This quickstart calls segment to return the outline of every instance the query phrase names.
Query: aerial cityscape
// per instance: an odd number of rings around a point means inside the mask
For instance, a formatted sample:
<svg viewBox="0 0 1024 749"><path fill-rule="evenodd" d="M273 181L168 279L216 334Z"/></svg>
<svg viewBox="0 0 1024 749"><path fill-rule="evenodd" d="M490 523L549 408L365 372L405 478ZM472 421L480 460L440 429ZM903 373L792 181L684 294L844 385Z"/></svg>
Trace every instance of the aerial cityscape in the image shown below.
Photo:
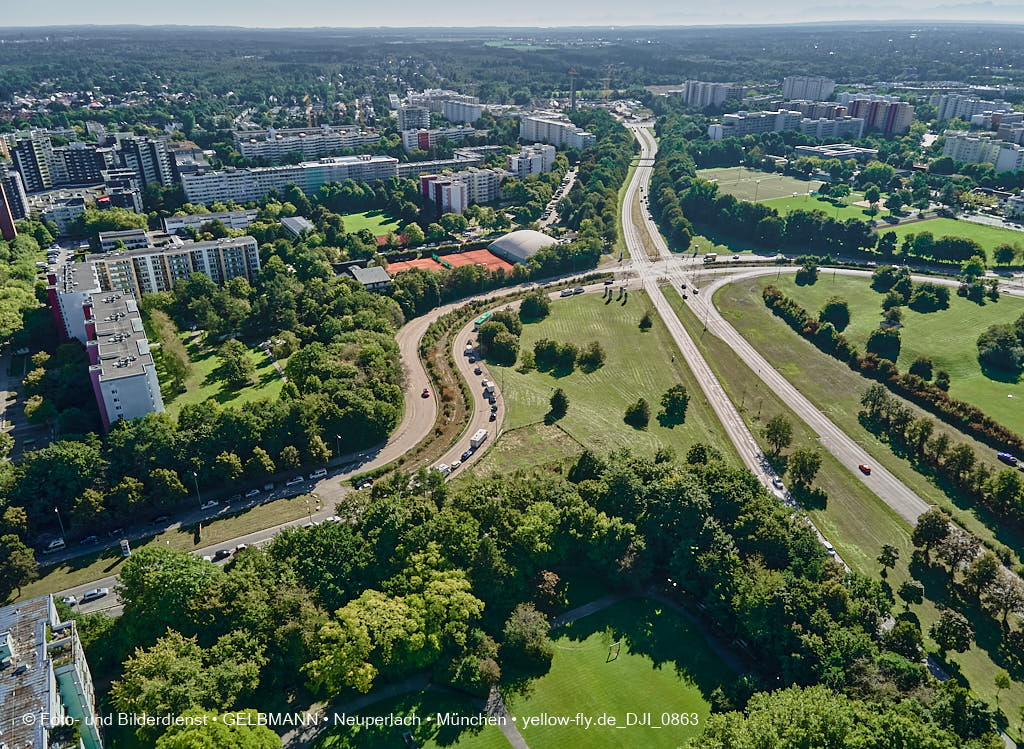
<svg viewBox="0 0 1024 749"><path fill-rule="evenodd" d="M1018 5L911 2L807 10L787 0L692 9L571 3L563 8L411 7L396 1L343 14L318 0L299 8L186 3L174 16L142 6L87 7L59 2L12 10L0 42L0 749L563 749L845 749L1013 749L1024 744L1024 15Z"/></svg>

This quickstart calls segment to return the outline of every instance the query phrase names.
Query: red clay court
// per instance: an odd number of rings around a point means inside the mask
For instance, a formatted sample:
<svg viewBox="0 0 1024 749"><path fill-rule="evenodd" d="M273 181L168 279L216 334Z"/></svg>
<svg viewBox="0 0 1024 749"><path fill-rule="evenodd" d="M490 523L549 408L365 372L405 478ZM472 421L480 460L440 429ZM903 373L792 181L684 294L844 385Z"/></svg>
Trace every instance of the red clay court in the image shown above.
<svg viewBox="0 0 1024 749"><path fill-rule="evenodd" d="M467 265L483 265L489 270L503 269L506 273L511 274L513 268L512 264L497 256L486 249L482 249L444 255L439 257L453 267L459 267ZM429 256L416 259L396 262L389 264L387 269L389 274L393 275L410 268L438 269L443 266Z"/></svg>

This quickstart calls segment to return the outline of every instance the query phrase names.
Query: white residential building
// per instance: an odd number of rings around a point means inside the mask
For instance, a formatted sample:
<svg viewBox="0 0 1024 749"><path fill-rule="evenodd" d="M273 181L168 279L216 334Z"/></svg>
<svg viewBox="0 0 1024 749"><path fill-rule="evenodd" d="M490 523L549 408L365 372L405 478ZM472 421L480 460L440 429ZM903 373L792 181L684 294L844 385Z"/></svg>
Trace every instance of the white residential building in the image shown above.
<svg viewBox="0 0 1024 749"><path fill-rule="evenodd" d="M520 119L520 139L524 141L541 142L550 144L562 148L571 148L582 150L596 143L596 136L590 133L555 114L525 115Z"/></svg>
<svg viewBox="0 0 1024 749"><path fill-rule="evenodd" d="M773 112L749 112L743 111L723 115L720 125L709 125L708 136L713 140L719 140L730 137L741 137L745 135L788 130L798 130L803 117L801 113L797 111L780 110Z"/></svg>
<svg viewBox="0 0 1024 749"><path fill-rule="evenodd" d="M442 114L445 101L473 104L479 103L478 97L461 94L455 91L439 89L428 89L420 93L409 92L407 99L410 106L424 107L435 113Z"/></svg>
<svg viewBox="0 0 1024 749"><path fill-rule="evenodd" d="M336 154L343 150L362 147L378 143L380 138L379 134L354 127L335 127L326 124L320 128L303 128L281 129L269 128L265 131L239 131L234 134L239 151L243 157L252 159L261 158L276 162L280 161L288 154L298 154L307 159L316 159Z"/></svg>
<svg viewBox="0 0 1024 749"><path fill-rule="evenodd" d="M481 104L459 101L445 100L443 103L442 115L449 121L457 124L472 124L477 122L481 118L484 108Z"/></svg>
<svg viewBox="0 0 1024 749"><path fill-rule="evenodd" d="M458 142L467 137L475 134L475 129L470 126L458 126L449 128L418 130L402 130L403 149L408 153L414 150L422 150L426 151L436 146L439 141L443 138L453 142Z"/></svg>
<svg viewBox="0 0 1024 749"><path fill-rule="evenodd" d="M697 107L720 106L727 99L742 99L746 88L734 84L716 83L688 80L682 92L684 102L688 105Z"/></svg>
<svg viewBox="0 0 1024 749"><path fill-rule="evenodd" d="M1013 112L1013 107L1009 102L998 100L985 100L961 94L935 94L929 99L929 103L937 108L936 119L946 121L958 118L969 121L974 115L986 112Z"/></svg>
<svg viewBox="0 0 1024 749"><path fill-rule="evenodd" d="M399 131L415 130L426 129L430 129L430 110L424 106L403 106L398 111L398 127Z"/></svg>
<svg viewBox="0 0 1024 749"><path fill-rule="evenodd" d="M294 184L308 195L316 193L322 185L351 179L371 182L397 175L398 160L393 157L363 154L354 156L324 158L318 161L304 162L296 165L204 172L181 176L186 199L193 204L206 204L233 200L240 203L259 200L272 190L282 191L288 184Z"/></svg>
<svg viewBox="0 0 1024 749"><path fill-rule="evenodd" d="M943 154L963 163L992 163L997 172L1024 170L1024 146L998 139L991 134L976 134L963 131L947 131Z"/></svg>
<svg viewBox="0 0 1024 749"><path fill-rule="evenodd" d="M420 189L423 195L433 201L440 212L463 213L470 203L487 203L497 200L500 196L500 184L504 173L498 170L472 167L452 174L434 174L420 176Z"/></svg>
<svg viewBox="0 0 1024 749"><path fill-rule="evenodd" d="M789 99L827 100L832 94L836 85L834 81L823 76L788 76L783 81L783 97Z"/></svg>
<svg viewBox="0 0 1024 749"><path fill-rule="evenodd" d="M187 228L193 228L198 230L204 225L216 220L224 224L227 228L239 230L247 228L258 217L258 211L254 209L198 214L191 214L168 217L163 220L165 233L170 234L176 234Z"/></svg>
<svg viewBox="0 0 1024 749"><path fill-rule="evenodd" d="M57 226L59 234L63 236L71 232L78 217L85 213L86 206L85 199L79 196L71 197L58 197L54 196L41 210L41 215L44 221L53 222Z"/></svg>
<svg viewBox="0 0 1024 749"><path fill-rule="evenodd" d="M847 138L858 139L862 137L865 123L863 119L851 117L811 119L806 117L800 121L799 128L800 132L820 139L839 138Z"/></svg>
<svg viewBox="0 0 1024 749"><path fill-rule="evenodd" d="M553 167L555 160L556 150L553 145L538 143L529 146L523 146L518 155L507 155L506 160L506 169L521 179L531 175L550 172Z"/></svg>

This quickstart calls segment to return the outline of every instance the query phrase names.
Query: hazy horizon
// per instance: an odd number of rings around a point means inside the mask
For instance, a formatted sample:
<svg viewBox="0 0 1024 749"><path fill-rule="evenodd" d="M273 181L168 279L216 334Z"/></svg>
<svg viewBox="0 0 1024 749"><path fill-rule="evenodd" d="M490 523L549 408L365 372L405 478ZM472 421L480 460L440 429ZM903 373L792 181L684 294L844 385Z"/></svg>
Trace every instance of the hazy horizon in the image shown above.
<svg viewBox="0 0 1024 749"><path fill-rule="evenodd" d="M285 18L280 4L262 0L221 0L217 1L179 0L171 18L164 9L147 9L134 0L111 0L101 6L88 6L69 0L57 0L44 4L20 4L5 11L0 28L42 28L60 26L216 26L271 29L478 28L492 27L534 29L573 27L594 28L640 26L664 27L807 24L812 23L915 21L927 22L961 21L1024 23L1024 4L1000 2L943 2L935 0L898 0L809 7L804 0L776 0L768 4L759 0L735 0L726 8L708 8L707 3L688 0L666 9L660 0L636 0L627 7L612 0L565 0L556 6L537 0L522 0L514 5L488 6L468 0L455 0L439 9L406 0L392 0L348 9L328 0L310 0L299 7L290 7Z"/></svg>

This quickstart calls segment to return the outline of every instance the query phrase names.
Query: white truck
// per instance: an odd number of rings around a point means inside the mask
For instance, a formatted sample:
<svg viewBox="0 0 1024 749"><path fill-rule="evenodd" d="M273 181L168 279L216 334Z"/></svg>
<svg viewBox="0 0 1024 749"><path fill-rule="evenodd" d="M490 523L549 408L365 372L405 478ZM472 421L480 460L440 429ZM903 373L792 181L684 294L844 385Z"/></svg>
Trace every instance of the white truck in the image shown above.
<svg viewBox="0 0 1024 749"><path fill-rule="evenodd" d="M470 440L470 445L474 450L480 447L487 438L489 432L485 429L478 429L472 436Z"/></svg>
<svg viewBox="0 0 1024 749"><path fill-rule="evenodd" d="M484 379L482 382L483 391L485 395L492 394L494 391L494 383L487 379Z"/></svg>

